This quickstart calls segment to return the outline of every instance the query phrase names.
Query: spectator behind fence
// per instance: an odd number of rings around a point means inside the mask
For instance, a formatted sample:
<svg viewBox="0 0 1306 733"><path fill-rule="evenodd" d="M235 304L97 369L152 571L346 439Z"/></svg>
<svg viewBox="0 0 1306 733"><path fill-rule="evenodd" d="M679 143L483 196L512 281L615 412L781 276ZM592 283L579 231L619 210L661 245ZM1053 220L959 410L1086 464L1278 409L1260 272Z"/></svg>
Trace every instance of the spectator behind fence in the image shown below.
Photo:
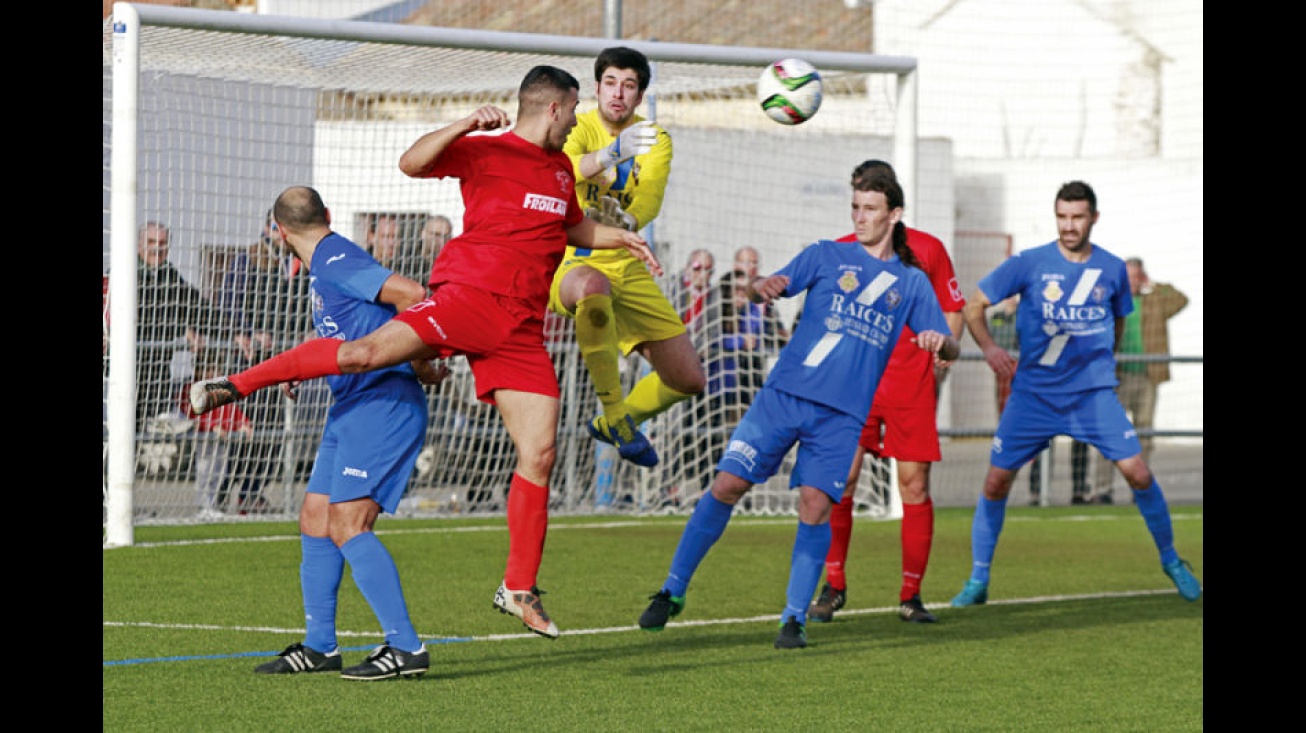
<svg viewBox="0 0 1306 733"><path fill-rule="evenodd" d="M208 336L218 328L219 312L197 287L193 286L169 260L170 246L170 229L159 221L149 221L139 228L137 275L137 322L136 431L166 435L177 434L193 427L177 407L177 395L192 378L195 359L206 347ZM113 293L106 293L103 302L104 350L108 353L110 321L108 304Z"/></svg>
<svg viewBox="0 0 1306 733"><path fill-rule="evenodd" d="M380 213L370 217L366 241L366 249L379 264L388 269L394 271L399 262L400 252L400 235L401 227L397 215L390 213Z"/></svg>
<svg viewBox="0 0 1306 733"><path fill-rule="evenodd" d="M719 326L714 331L719 334L708 354L708 385L709 403L719 404L724 410L710 410L725 425L735 424L765 380L767 356L776 354L788 338L774 331L778 324L769 321L762 304L750 302L747 287L752 278L742 270L735 270L722 277L718 285L720 308Z"/></svg>
<svg viewBox="0 0 1306 733"><path fill-rule="evenodd" d="M237 403L231 403L197 416L190 407L188 395L183 393L180 400L183 413L189 418L195 418L196 433L193 462L199 519L209 521L224 518L231 485L240 478L233 474L232 447L249 443L253 433L253 426L249 417ZM197 380L211 379L225 374L225 356L219 350L209 349L204 352L196 366Z"/></svg>
<svg viewBox="0 0 1306 733"><path fill-rule="evenodd" d="M1132 355L1144 354L1169 356L1168 321L1188 305L1188 297L1171 284L1151 281L1140 258L1131 256L1125 260L1134 309L1125 319L1124 331L1117 345L1117 353ZM1141 430L1153 428L1159 385L1171 379L1169 361L1153 362L1118 360L1117 371L1119 382L1117 392L1135 427ZM1095 489L1100 492L1094 498L1097 503L1112 503L1112 464L1098 453L1095 462ZM1150 464L1154 443L1152 435L1140 435L1143 459Z"/></svg>
<svg viewBox="0 0 1306 733"><path fill-rule="evenodd" d="M1072 181L1060 186L1053 202L1058 239L1008 258L981 279L964 310L967 326L993 372L1012 381L1012 391L993 438L989 466L973 516L971 536L972 571L962 590L950 602L955 608L987 603L992 565L1006 515L1007 501L1017 469L1050 445L1052 438L1062 434L1091 443L1113 460L1133 492L1139 512L1159 554L1160 566L1187 602L1201 596L1201 585L1175 548L1171 517L1161 486L1143 457L1140 441L1118 397L1114 350L1133 306L1125 262L1090 239L1100 215L1094 190L1084 181ZM993 340L984 314L990 305L1019 294L1016 318L1020 347L1019 362Z"/></svg>
<svg viewBox="0 0 1306 733"><path fill-rule="evenodd" d="M420 277L414 278L419 282L425 284L428 279L432 265L444 246L452 236L453 226L451 221L446 215L436 214L429 217L424 223L419 235L420 246L419 253L419 260L425 263L425 270Z"/></svg>
<svg viewBox="0 0 1306 733"><path fill-rule="evenodd" d="M719 287L713 283L715 258L708 249L698 248L691 251L679 276L669 287L668 298L676 309L706 370L713 356L721 331L722 306ZM690 401L682 416L680 447L675 459L683 468L673 473L679 475L698 476L710 470L713 462L723 448L727 434L721 427L720 410L715 408L710 389L705 388L704 392ZM689 487L676 486L673 491L678 494Z"/></svg>
<svg viewBox="0 0 1306 733"><path fill-rule="evenodd" d="M707 325L706 310L709 299L716 300L712 280L714 272L714 257L708 250L699 248L692 250L679 279L675 284L670 299L702 355L707 344L701 342L700 335L704 333Z"/></svg>
<svg viewBox="0 0 1306 733"><path fill-rule="evenodd" d="M763 313L765 329L768 339L763 348L776 352L789 340L789 330L784 325L780 318L775 304L769 301L761 304L749 303L754 309ZM737 248L734 254L733 270L744 272L744 282L750 282L759 275L760 257L758 250L754 247L748 245Z"/></svg>

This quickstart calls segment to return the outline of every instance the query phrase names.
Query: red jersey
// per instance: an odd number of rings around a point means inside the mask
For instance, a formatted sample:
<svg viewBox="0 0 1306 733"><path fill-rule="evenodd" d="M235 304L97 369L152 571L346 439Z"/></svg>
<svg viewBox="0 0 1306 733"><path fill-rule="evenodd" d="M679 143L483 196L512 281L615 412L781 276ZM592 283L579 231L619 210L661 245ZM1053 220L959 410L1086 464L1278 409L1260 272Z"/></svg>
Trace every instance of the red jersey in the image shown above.
<svg viewBox="0 0 1306 733"><path fill-rule="evenodd" d="M916 334L904 324L901 334L879 383L874 399L874 405L916 403L920 394L926 390L932 395L935 388L935 381L932 355L909 341ZM943 311L949 313L961 311L966 303L958 284L953 264L941 240L922 231L906 227L908 245L932 284ZM857 241L854 234L848 234L835 241L846 242Z"/></svg>
<svg viewBox="0 0 1306 733"><path fill-rule="evenodd" d="M510 131L497 135L475 134L457 138L440 154L427 177L458 177L465 208L463 233L447 242L432 267L428 285L434 290L439 283L452 282L470 285L492 293L527 300L545 310L552 279L567 246L567 229L581 222L584 215L576 197L572 163L564 152L545 150Z"/></svg>

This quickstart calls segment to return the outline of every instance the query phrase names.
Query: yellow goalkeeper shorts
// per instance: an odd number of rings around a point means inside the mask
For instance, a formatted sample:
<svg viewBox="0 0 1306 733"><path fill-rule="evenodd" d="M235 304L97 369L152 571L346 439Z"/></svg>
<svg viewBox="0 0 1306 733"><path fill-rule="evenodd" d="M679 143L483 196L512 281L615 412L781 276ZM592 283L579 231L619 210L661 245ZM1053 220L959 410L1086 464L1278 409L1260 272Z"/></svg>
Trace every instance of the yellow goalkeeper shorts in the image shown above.
<svg viewBox="0 0 1306 733"><path fill-rule="evenodd" d="M559 287L566 274L577 267L590 266L602 272L610 282L618 346L622 354L627 355L640 343L666 340L686 332L680 317L644 264L633 256L615 257L597 257L575 256L571 247L555 274L550 288L549 309L561 316L574 319L574 312L568 312L561 303Z"/></svg>

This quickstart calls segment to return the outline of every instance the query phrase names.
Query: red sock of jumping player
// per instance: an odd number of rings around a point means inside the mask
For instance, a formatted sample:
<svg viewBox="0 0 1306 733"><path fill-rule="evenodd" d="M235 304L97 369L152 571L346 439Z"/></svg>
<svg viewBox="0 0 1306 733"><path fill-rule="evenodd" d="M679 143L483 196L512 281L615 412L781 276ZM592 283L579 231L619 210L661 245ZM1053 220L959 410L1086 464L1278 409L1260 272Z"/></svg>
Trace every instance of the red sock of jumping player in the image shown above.
<svg viewBox="0 0 1306 733"><path fill-rule="evenodd" d="M342 374L337 361L337 354L343 342L333 338L318 338L306 342L257 364L239 373L230 376L229 380L242 396L247 396L260 389L273 385L294 380L305 380L330 375Z"/></svg>
<svg viewBox="0 0 1306 733"><path fill-rule="evenodd" d="M503 582L509 590L528 590L535 586L538 570L541 564L548 520L547 505L549 493L547 487L537 485L514 473L510 485L507 504L507 522L509 533L509 553Z"/></svg>

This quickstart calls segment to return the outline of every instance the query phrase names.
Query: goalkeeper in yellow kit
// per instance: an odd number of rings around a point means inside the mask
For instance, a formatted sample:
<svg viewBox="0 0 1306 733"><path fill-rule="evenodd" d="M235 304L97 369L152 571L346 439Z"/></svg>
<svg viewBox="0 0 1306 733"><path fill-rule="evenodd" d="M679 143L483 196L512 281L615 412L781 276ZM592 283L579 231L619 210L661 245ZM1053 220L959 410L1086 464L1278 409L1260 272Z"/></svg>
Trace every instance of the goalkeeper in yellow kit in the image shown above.
<svg viewBox="0 0 1306 733"><path fill-rule="evenodd" d="M643 467L656 465L659 456L637 425L702 391L706 381L702 363L675 308L664 295L643 262L623 252L568 247L552 282L548 306L556 313L575 320L576 340L604 411L587 425L593 438L615 445L621 457ZM595 221L636 231L648 225L660 212L673 155L671 139L666 131L635 113L650 82L651 70L645 54L625 46L602 50L595 62L597 109L581 113L563 148L574 164L578 202ZM623 396L618 355L638 351L654 368Z"/></svg>

